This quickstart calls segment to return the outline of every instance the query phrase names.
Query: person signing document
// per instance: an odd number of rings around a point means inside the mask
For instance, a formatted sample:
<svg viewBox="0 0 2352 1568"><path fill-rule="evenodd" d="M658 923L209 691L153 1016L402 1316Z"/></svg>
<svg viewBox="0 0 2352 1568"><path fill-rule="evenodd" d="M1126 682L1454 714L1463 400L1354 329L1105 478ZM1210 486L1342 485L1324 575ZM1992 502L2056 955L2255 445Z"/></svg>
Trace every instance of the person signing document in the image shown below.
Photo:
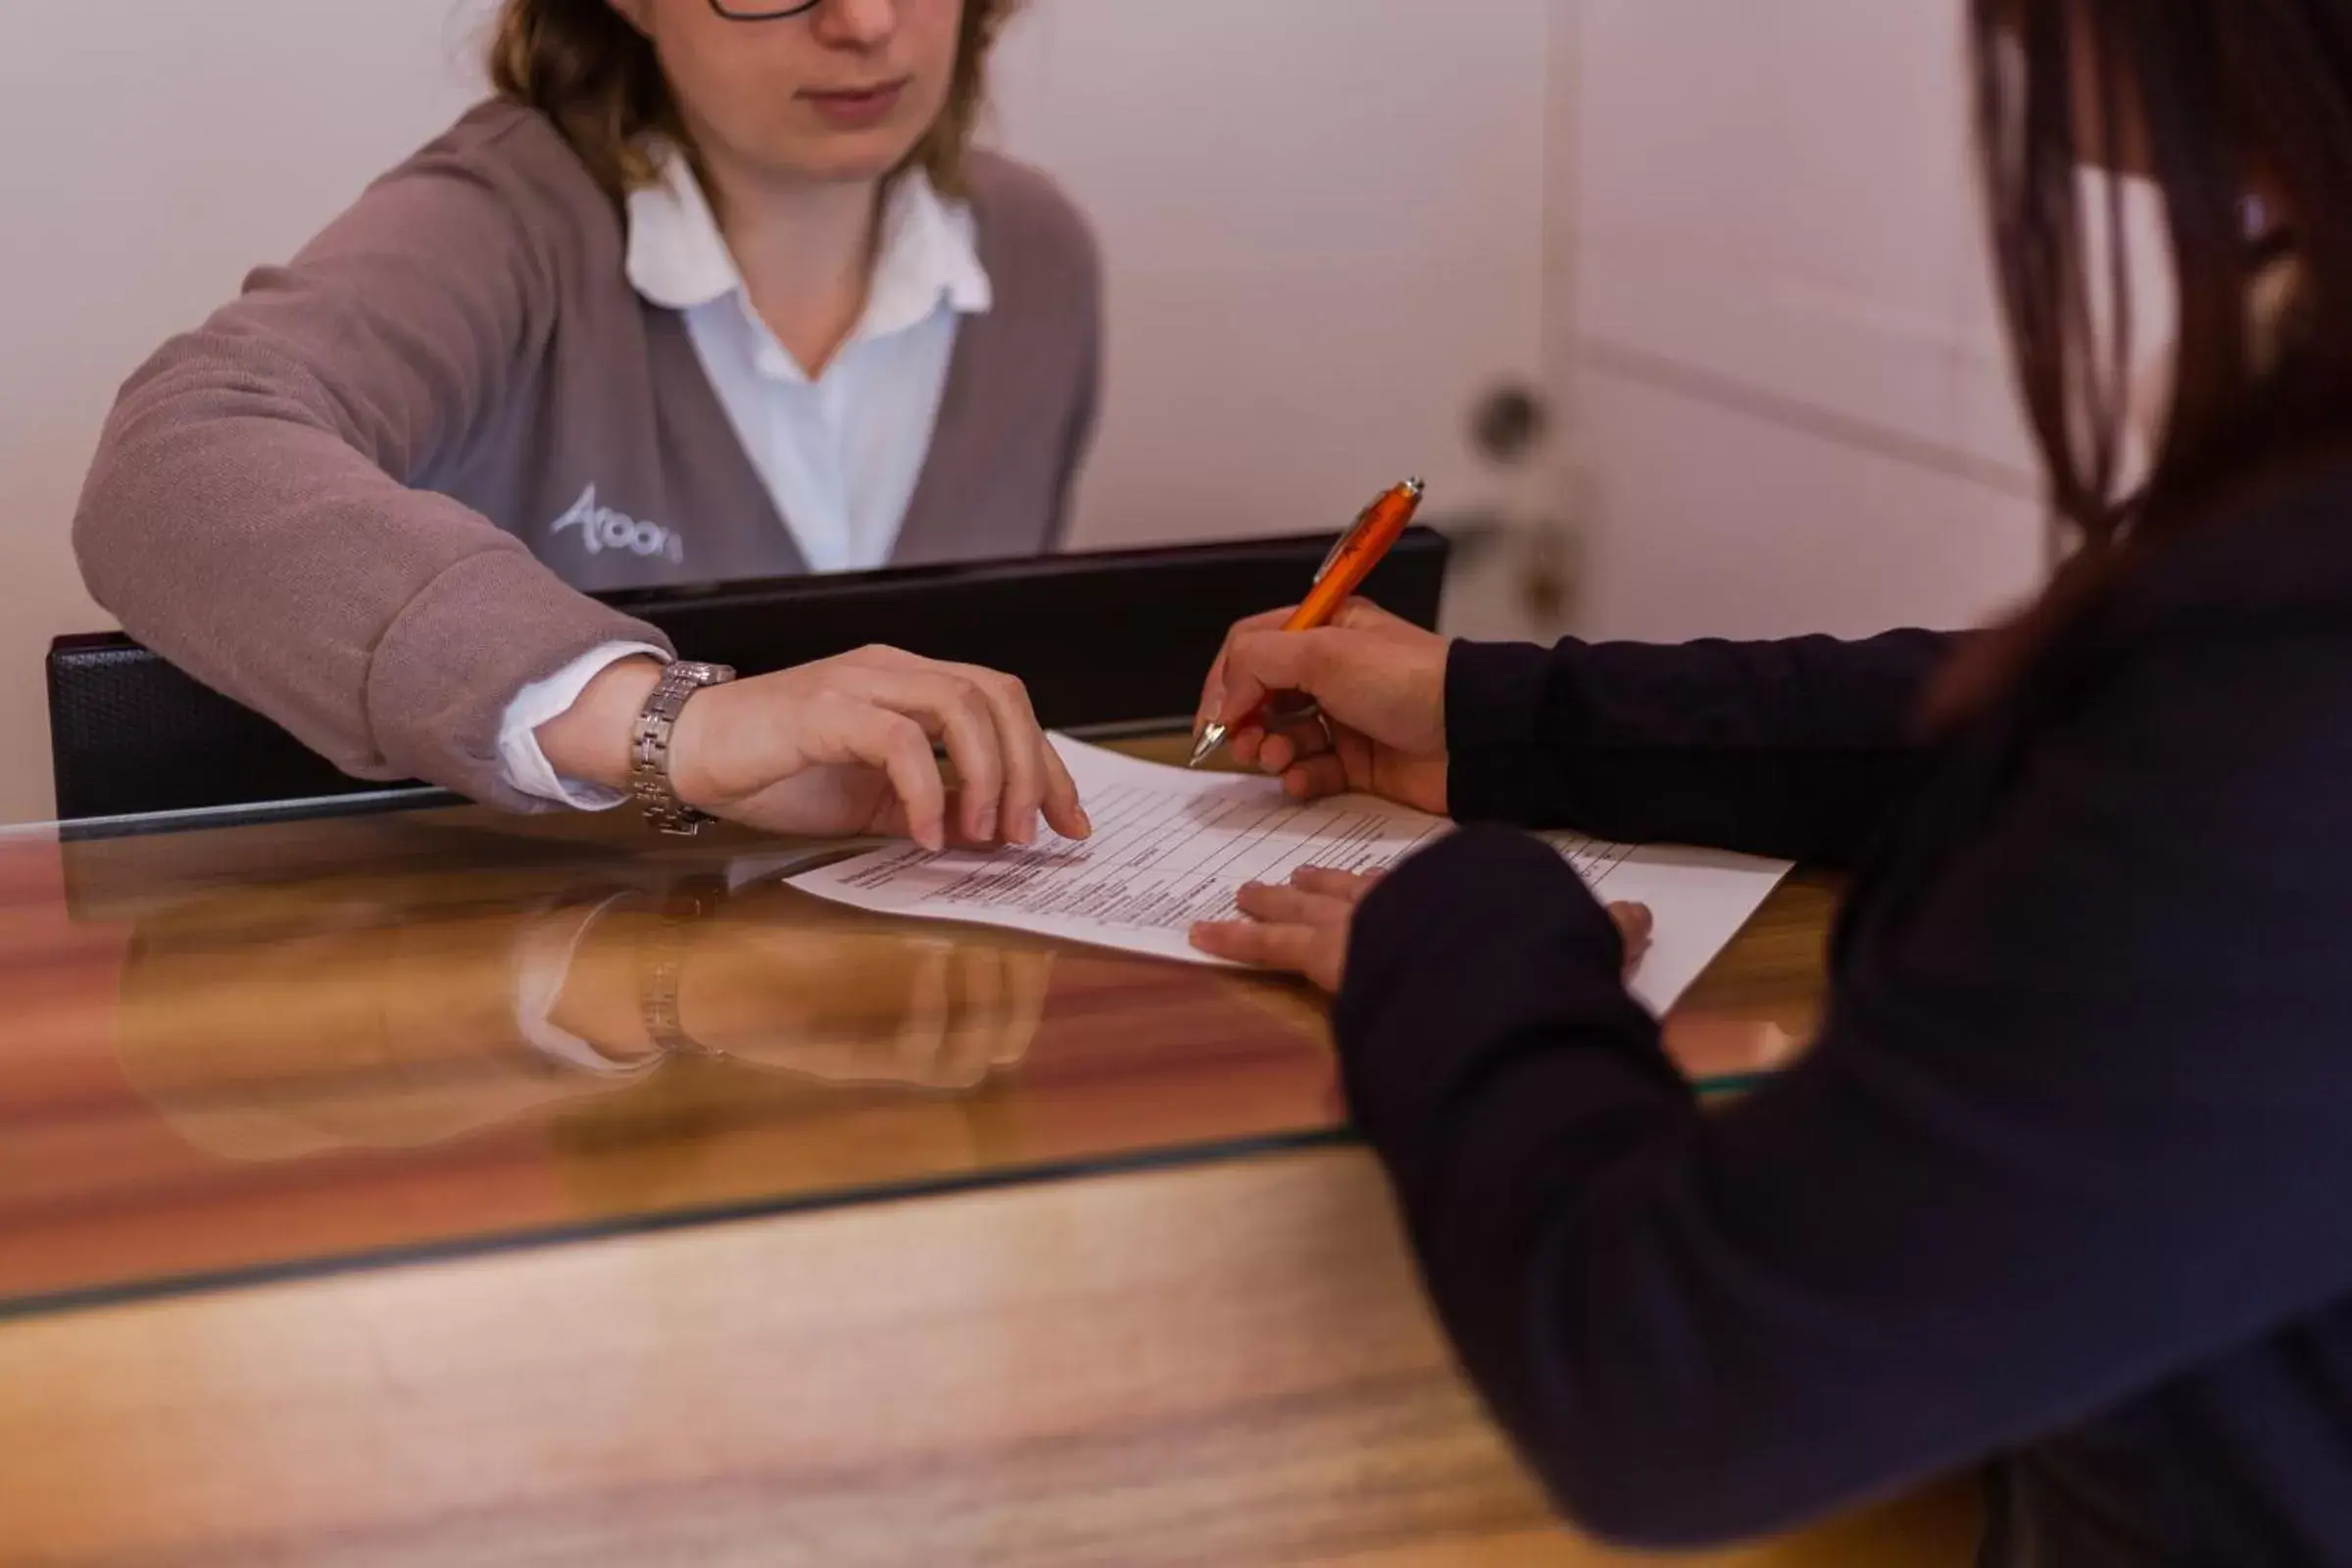
<svg viewBox="0 0 2352 1568"><path fill-rule="evenodd" d="M1611 1539L1680 1547L1767 1534L1979 1463L1986 1480L1986 1564L2352 1562L2352 6L2335 0L1981 0L1973 9L1987 200L2021 384L2055 505L2086 543L2030 612L1988 633L1671 647L1450 645L1360 608L1321 631L1235 630L1210 682L1203 720L1238 718L1273 689L1312 695L1322 718L1232 742L1300 797L1361 789L1450 814L1467 825L1373 886L1321 875L1248 896L1252 922L1199 931L1209 952L1297 970L1336 991L1335 1029L1355 1122L1386 1164L1438 1308L1479 1389L1569 1513ZM1528 826L1742 851L1851 870L1823 1032L1802 1059L1737 1102L1703 1112L1621 981L1622 929ZM2089 303L2140 270L2103 265L2120 180L2160 194L2180 302L2174 397L2145 466L2127 465L2126 312Z"/></svg>

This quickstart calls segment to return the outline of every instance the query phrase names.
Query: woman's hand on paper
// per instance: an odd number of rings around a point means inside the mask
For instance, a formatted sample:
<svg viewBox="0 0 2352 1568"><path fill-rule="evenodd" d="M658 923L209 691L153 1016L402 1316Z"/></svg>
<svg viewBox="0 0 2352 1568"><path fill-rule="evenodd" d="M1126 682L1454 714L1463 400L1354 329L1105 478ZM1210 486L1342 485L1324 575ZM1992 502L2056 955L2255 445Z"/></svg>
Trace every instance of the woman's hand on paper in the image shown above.
<svg viewBox="0 0 2352 1568"><path fill-rule="evenodd" d="M1319 868L1300 868L1287 885L1249 884L1238 892L1237 904L1246 920L1200 923L1191 933L1194 946L1213 956L1267 969L1302 975L1325 991L1336 994L1343 983L1350 929L1359 905L1378 883L1378 877Z"/></svg>
<svg viewBox="0 0 2352 1568"><path fill-rule="evenodd" d="M926 847L1034 843L1041 823L1066 838L1083 839L1092 833L1074 783L1041 728L1022 682L1006 674L877 647L700 692L684 705L671 743L671 776L680 798L692 807L772 833L811 836L909 836ZM631 660L602 673L571 710L538 732L547 757L563 776L617 787L627 784L626 738L660 672L652 661ZM934 748L944 749L958 784L951 789Z"/></svg>
<svg viewBox="0 0 2352 1568"><path fill-rule="evenodd" d="M1351 926L1360 905L1380 881L1377 876L1304 867L1285 886L1250 885L1236 899L1245 920L1200 924L1191 932L1194 945L1211 956L1304 977L1335 996L1344 984ZM1620 903L1607 907L1624 941L1626 973L1630 976L1647 951L1653 927L1652 913L1645 906Z"/></svg>
<svg viewBox="0 0 2352 1568"><path fill-rule="evenodd" d="M1197 729L1212 721L1237 722L1271 693L1303 693L1316 701L1321 713L1301 720L1237 729L1227 744L1237 760L1281 778L1291 796L1306 801L1348 792L1369 793L1443 815L1447 807L1445 692L1448 641L1356 599L1326 629L1298 633L1282 631L1291 612L1276 611L1242 621L1233 628L1204 687Z"/></svg>

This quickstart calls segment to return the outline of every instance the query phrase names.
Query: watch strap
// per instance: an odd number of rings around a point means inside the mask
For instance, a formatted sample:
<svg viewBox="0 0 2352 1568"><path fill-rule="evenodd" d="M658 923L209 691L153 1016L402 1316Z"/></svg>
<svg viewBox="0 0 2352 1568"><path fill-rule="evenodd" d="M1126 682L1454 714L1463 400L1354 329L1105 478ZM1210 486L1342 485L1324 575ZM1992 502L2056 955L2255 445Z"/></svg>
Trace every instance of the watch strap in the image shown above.
<svg viewBox="0 0 2352 1568"><path fill-rule="evenodd" d="M696 662L680 662L669 663L637 716L632 732L630 788L650 826L666 835L689 837L698 835L715 819L686 804L676 793L671 772L671 746L676 723L688 700L703 689L735 681L737 672L727 666Z"/></svg>

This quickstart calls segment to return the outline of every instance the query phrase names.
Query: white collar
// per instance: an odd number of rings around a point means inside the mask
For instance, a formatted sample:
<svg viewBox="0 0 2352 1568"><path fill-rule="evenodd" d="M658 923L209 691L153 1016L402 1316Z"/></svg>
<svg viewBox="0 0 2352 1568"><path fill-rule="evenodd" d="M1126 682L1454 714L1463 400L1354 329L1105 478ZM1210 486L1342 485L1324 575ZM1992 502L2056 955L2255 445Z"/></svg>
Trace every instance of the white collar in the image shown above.
<svg viewBox="0 0 2352 1568"><path fill-rule="evenodd" d="M885 204L865 313L853 338L865 339L904 331L930 318L943 299L959 314L981 314L993 307L993 286L975 247L973 215L967 205L944 201L922 170L910 170L892 180ZM687 159L672 148L657 148L661 180L632 192L627 201L627 277L638 293L657 307L684 311L746 291L710 202Z"/></svg>

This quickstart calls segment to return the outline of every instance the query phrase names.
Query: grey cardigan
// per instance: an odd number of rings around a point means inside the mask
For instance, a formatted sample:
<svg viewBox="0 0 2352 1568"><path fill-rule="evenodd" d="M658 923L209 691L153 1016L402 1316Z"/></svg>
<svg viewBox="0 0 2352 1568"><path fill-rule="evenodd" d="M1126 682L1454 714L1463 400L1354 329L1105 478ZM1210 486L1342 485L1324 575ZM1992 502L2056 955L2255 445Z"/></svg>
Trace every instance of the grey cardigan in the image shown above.
<svg viewBox="0 0 2352 1568"><path fill-rule="evenodd" d="M664 640L584 593L797 573L806 567L704 373L680 316L643 302L625 278L623 215L547 120L518 106L490 103L379 181L288 266L255 271L238 300L163 349L128 381L108 422L74 524L76 553L89 590L136 637L206 683L269 715L350 773L372 778L419 777L499 805L529 807L500 782L495 732L513 695L603 642ZM1060 539L1071 481L1091 435L1101 361L1101 266L1084 220L1044 175L1004 159L975 154L968 171L979 251L995 290L992 310L962 320L933 441L893 556L901 564L1019 556L1052 549Z"/></svg>

